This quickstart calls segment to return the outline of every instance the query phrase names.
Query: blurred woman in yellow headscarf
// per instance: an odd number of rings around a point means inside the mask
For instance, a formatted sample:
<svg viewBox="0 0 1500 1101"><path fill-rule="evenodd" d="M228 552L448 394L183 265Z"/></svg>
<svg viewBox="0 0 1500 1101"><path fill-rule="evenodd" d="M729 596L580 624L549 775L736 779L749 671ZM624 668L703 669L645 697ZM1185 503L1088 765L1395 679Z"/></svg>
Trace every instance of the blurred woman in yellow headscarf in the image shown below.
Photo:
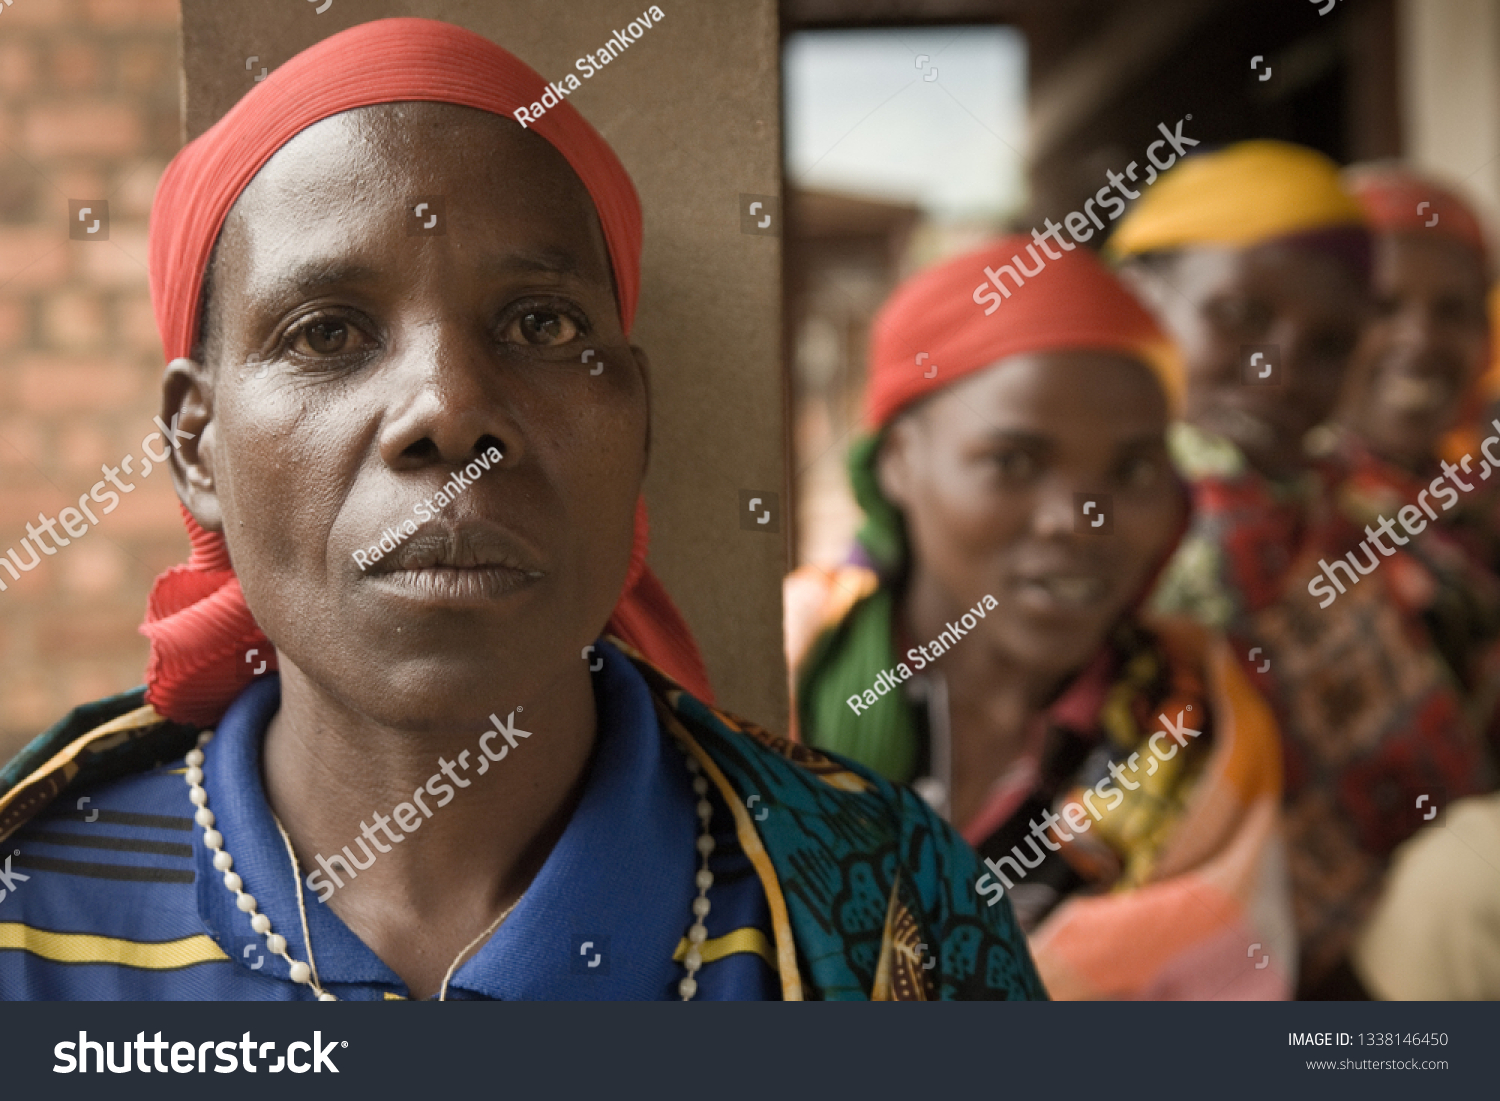
<svg viewBox="0 0 1500 1101"><path fill-rule="evenodd" d="M1362 995L1347 961L1350 943L1374 902L1392 849L1421 826L1433 804L1480 789L1489 781L1481 734L1489 714L1477 714L1422 615L1433 590L1410 545L1426 521L1403 537L1391 522L1362 530L1332 507L1331 470L1321 462L1346 373L1369 313L1370 238L1361 206L1340 183L1337 166L1315 151L1275 141L1249 141L1190 158L1161 179L1122 222L1109 247L1177 342L1184 356L1187 390L1183 421L1173 432L1174 459L1193 488L1195 525L1163 579L1156 605L1224 628L1237 645L1239 658L1271 695L1280 712L1286 775L1285 805L1305 998Z"/></svg>

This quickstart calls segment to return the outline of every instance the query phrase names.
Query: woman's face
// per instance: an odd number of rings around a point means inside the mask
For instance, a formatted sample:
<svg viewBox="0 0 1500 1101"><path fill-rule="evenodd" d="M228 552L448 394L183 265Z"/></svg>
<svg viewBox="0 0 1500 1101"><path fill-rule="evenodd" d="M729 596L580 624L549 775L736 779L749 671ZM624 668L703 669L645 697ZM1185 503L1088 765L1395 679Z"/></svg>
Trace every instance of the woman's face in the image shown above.
<svg viewBox="0 0 1500 1101"><path fill-rule="evenodd" d="M1186 250L1160 279L1153 296L1182 353L1186 376L1184 420L1236 443L1253 467L1271 477L1286 477L1307 465L1302 443L1308 431L1326 420L1333 411L1366 316L1367 294L1348 267L1333 257L1309 249L1273 243L1246 249L1198 248ZM1251 345L1274 345L1279 356L1280 381L1273 373L1264 385L1246 377Z"/></svg>
<svg viewBox="0 0 1500 1101"><path fill-rule="evenodd" d="M1089 658L1122 613L1139 597L1179 531L1185 505L1164 446L1168 410L1159 386L1146 366L1111 352L1071 351L1015 355L946 389L892 424L879 460L882 489L905 516L913 554L913 586L932 585L955 615L991 594L998 603L978 629L991 645L1028 670L1049 675L1066 675ZM1094 531L1101 509L1082 514L1080 495L1105 495L1106 531Z"/></svg>
<svg viewBox="0 0 1500 1101"><path fill-rule="evenodd" d="M1432 462L1439 438L1459 417L1465 395L1486 364L1489 351L1489 331L1485 307L1486 281L1480 257L1462 243L1417 232L1381 236L1377 239L1374 318L1364 334L1348 399L1348 421L1377 455L1417 471Z"/></svg>
<svg viewBox="0 0 1500 1101"><path fill-rule="evenodd" d="M603 626L623 586L648 447L647 363L622 334L605 243L589 195L558 151L507 119L451 105L403 103L350 111L309 127L276 153L236 202L218 243L204 367L169 372L165 405L196 438L186 449L178 489L200 525L224 534L249 606L282 657L344 703L391 725L438 728L500 692L534 690L587 666L578 655ZM443 506L436 496L448 479L494 449L502 455ZM404 535L395 551L371 556L386 531Z"/></svg>

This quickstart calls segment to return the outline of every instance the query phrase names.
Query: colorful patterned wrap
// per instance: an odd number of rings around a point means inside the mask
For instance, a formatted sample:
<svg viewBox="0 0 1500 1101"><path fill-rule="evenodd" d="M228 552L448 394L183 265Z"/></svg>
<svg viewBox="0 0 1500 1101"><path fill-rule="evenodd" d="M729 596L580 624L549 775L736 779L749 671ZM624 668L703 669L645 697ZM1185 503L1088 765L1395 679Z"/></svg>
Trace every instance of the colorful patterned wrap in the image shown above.
<svg viewBox="0 0 1500 1101"><path fill-rule="evenodd" d="M1482 733L1494 722L1494 693L1470 691L1495 673L1500 610L1495 581L1436 524L1380 562L1325 608L1308 590L1310 580L1323 576L1319 562L1349 556L1364 568L1370 563L1356 547L1382 515L1393 518L1423 488L1364 453L1318 470L1297 487L1276 486L1250 470L1233 446L1180 425L1173 433L1175 457L1194 487L1195 527L1157 589L1157 610L1188 615L1223 628L1248 670L1269 662L1262 679L1278 708L1286 767L1285 824L1305 990L1315 989L1342 961L1376 899L1392 850L1422 825L1420 796L1445 801L1487 789L1492 780Z"/></svg>
<svg viewBox="0 0 1500 1101"><path fill-rule="evenodd" d="M1034 725L1027 743L1034 748L1019 781L998 793L962 832L985 858L1021 855L1011 847L1040 809L1087 805L1082 790L1097 784L1113 762L1127 769L1134 754L1138 787L1071 841L1054 829L1049 836L1061 849L1015 886L1048 891L1045 907L1025 902L1012 890L1039 971L1052 997L1139 999L1286 998L1295 979L1295 950L1277 809L1281 791L1278 734L1270 710L1222 640L1183 621L1145 624L1128 616ZM809 695L831 701L846 684L868 686L878 671L896 664L889 594L867 568L850 565L830 572L806 566L787 579L787 646L798 689L802 736L817 745L826 737L857 746L895 782L912 782L926 723L922 708L894 690L876 706L903 711L906 721L882 728L909 731L909 742L868 744L858 737L864 717L848 715L830 732L827 707L806 706ZM1202 733L1164 761L1141 762L1166 719L1183 717ZM988 898L997 884L987 872L974 886Z"/></svg>

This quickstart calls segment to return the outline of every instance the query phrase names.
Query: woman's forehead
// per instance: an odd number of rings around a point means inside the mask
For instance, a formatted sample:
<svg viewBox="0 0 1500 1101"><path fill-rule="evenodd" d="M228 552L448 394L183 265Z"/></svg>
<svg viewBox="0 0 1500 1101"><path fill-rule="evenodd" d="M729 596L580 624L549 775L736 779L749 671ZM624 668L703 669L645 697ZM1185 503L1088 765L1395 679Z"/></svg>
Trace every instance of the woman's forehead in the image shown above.
<svg viewBox="0 0 1500 1101"><path fill-rule="evenodd" d="M495 114L450 104L400 103L361 108L326 118L297 134L270 159L235 202L225 223L219 251L243 253L253 267L286 264L288 254L324 256L400 245L391 238L421 236L451 225L478 248L501 247L588 269L607 262L607 249L591 197L563 156L544 139Z"/></svg>
<svg viewBox="0 0 1500 1101"><path fill-rule="evenodd" d="M986 427L1010 429L1105 432L1120 428L1131 431L1164 427L1167 413L1165 397L1149 366L1118 352L1081 349L1032 352L1007 357L955 385L932 402L945 431L956 431L963 422L982 432Z"/></svg>
<svg viewBox="0 0 1500 1101"><path fill-rule="evenodd" d="M1482 256L1470 246L1455 239L1408 231L1379 234L1376 238L1376 273L1387 281L1399 276L1419 275L1428 279L1468 287L1483 296L1487 283Z"/></svg>
<svg viewBox="0 0 1500 1101"><path fill-rule="evenodd" d="M315 166L320 157L337 155L341 158L384 155L414 169L441 162L444 154L457 154L457 160L478 163L491 156L511 154L515 150L531 149L567 163L545 139L510 119L476 108L443 102L396 102L368 105L336 113L311 124L288 140L267 162L267 169L279 162L294 161L301 170Z"/></svg>

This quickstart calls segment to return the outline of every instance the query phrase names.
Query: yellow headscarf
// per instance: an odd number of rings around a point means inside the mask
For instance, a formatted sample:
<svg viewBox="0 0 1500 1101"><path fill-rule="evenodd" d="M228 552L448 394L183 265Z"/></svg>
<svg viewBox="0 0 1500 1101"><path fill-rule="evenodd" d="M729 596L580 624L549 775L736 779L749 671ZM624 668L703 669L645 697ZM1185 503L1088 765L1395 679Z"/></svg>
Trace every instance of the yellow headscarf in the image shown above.
<svg viewBox="0 0 1500 1101"><path fill-rule="evenodd" d="M1359 228L1367 224L1359 203L1341 186L1338 165L1322 154L1309 148L1273 140L1256 140L1237 143L1219 151L1192 156L1167 173L1142 196L1107 243L1106 252L1116 258L1191 245L1249 246L1287 235L1341 227Z"/></svg>

